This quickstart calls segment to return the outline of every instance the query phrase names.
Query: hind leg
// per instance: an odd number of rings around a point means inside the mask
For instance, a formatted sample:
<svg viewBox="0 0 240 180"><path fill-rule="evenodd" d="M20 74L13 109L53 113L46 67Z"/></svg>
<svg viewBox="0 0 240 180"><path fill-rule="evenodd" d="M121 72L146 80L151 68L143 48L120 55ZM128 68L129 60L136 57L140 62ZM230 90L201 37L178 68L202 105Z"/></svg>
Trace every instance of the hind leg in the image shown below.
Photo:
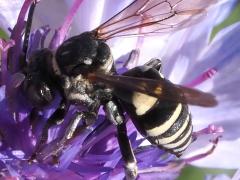
<svg viewBox="0 0 240 180"><path fill-rule="evenodd" d="M153 68L161 72L162 63L160 59L155 58L151 58L153 59L149 59L151 60L147 62L143 65L145 66L148 66Z"/></svg>
<svg viewBox="0 0 240 180"><path fill-rule="evenodd" d="M125 175L126 180L135 180L137 176L138 167L137 166L137 162L132 148L131 143L128 137L127 132L126 124L125 119L120 107L116 101L109 101L104 107L108 120L109 120L116 126L117 130L117 137L120 149L124 163Z"/></svg>

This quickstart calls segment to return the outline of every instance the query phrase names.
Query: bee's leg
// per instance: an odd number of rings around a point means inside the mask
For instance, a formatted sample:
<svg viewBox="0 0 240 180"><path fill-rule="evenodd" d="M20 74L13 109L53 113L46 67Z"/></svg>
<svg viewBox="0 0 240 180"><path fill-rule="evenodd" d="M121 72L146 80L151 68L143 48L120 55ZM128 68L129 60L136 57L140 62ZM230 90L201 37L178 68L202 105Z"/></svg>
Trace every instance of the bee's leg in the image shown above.
<svg viewBox="0 0 240 180"><path fill-rule="evenodd" d="M39 116L38 111L38 109L36 108L34 108L30 111L29 118L30 125L33 125L35 121L38 117Z"/></svg>
<svg viewBox="0 0 240 180"><path fill-rule="evenodd" d="M148 66L153 68L161 72L161 68L162 64L160 59L155 58L151 58L153 59L149 59L151 60L147 62L143 65L146 66Z"/></svg>
<svg viewBox="0 0 240 180"><path fill-rule="evenodd" d="M35 151L32 155L29 161L31 162L32 161L35 159L36 159L37 153L39 153L41 149L41 147L45 145L48 139L48 130L53 126L58 125L62 123L66 114L68 111L69 106L64 98L61 101L59 106L56 110L50 117L47 121L43 128L41 136L39 142L36 146Z"/></svg>
<svg viewBox="0 0 240 180"><path fill-rule="evenodd" d="M27 50L28 52L29 39L32 23L34 11L37 3L38 2L34 0L31 5L29 11L26 24L25 30L24 34L25 32L23 43L22 52L20 60L21 66L23 67L25 66L27 62L26 63Z"/></svg>
<svg viewBox="0 0 240 180"><path fill-rule="evenodd" d="M70 123L67 128L65 132L63 137L62 138L61 143L64 145L66 141L72 138L76 132L77 131L79 133L89 127L94 124L96 120L97 114L96 112L84 111L82 112L76 112L75 116L74 117L70 122Z"/></svg>
<svg viewBox="0 0 240 180"><path fill-rule="evenodd" d="M46 125L44 126L42 135L40 141L40 145L42 145L46 143L48 138L48 131L52 126L59 125L62 123L67 112L68 112L69 106L65 100L63 99L60 103L59 107L56 110L50 117L47 121Z"/></svg>
<svg viewBox="0 0 240 180"><path fill-rule="evenodd" d="M123 160L124 160L125 166L124 165L126 178L128 180L132 180L136 179L137 175L137 162L132 149L131 144L128 138L125 120L123 113L117 103L113 101L109 101L105 106L104 109L105 107L106 114L108 118L112 123L116 125L117 129L117 136Z"/></svg>
<svg viewBox="0 0 240 180"><path fill-rule="evenodd" d="M59 159L61 155L62 151L67 143L67 141L74 137L77 134L79 134L88 128L95 123L97 115L97 113L93 112L86 111L82 112L76 112L73 119L70 120L70 124L68 125L64 134L60 139L57 144L54 151L52 152L53 164L59 164Z"/></svg>
<svg viewBox="0 0 240 180"><path fill-rule="evenodd" d="M123 159L125 163L125 170L126 178L127 180L131 180L136 179L137 175L137 171L138 167L137 166L137 162L134 154L132 148L131 144L128 138L127 133L126 124L124 123L117 125L117 135L120 148Z"/></svg>
<svg viewBox="0 0 240 180"><path fill-rule="evenodd" d="M95 102L89 105L88 110L86 111L80 111L82 112L77 111L74 115L73 119L70 120L65 131L64 130L64 134L60 139L53 153L52 152L53 162L54 164L58 164L60 155L61 155L62 151L67 143L67 141L74 137L75 136L82 133L85 130L93 125L96 121L97 115L100 105L100 101L96 100L95 101Z"/></svg>

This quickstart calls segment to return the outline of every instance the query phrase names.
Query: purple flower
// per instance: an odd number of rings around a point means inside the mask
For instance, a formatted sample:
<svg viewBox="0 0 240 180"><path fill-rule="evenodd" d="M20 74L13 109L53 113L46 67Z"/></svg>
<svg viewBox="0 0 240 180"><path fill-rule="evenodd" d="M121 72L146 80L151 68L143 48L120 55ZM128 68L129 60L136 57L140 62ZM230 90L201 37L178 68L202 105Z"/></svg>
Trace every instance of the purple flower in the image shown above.
<svg viewBox="0 0 240 180"><path fill-rule="evenodd" d="M239 36L240 24L236 23L222 30L210 42L210 37L213 27L224 19L231 10L235 1L221 1L216 5L209 9L208 14L197 24L169 35L169 34L160 37L120 38L114 39L109 42L118 70L122 67L122 59L126 59L131 50L136 50L137 60L130 63L129 68L145 62L154 57L161 58L163 63L163 74L174 83L181 84L213 93L217 97L218 106L211 108L190 107L193 116L194 134L198 139L188 149L180 159L162 150L149 145L145 140L136 130L130 120L127 124L128 134L138 162L139 174L139 179L152 179L160 177L164 179L175 179L186 164L191 163L202 166L230 168L237 168L236 159L240 157L235 149L240 145L237 125L239 106L237 87L238 82L240 49ZM32 1L26 0L20 3L14 4L4 1L0 2L0 26L9 34L10 39L6 40L0 39L1 70L0 105L0 161L1 175L6 179L12 177L24 178L63 179L67 178L76 179L124 179L123 162L116 137L116 131L113 125L106 121L104 112L100 109L97 122L91 127L85 129L68 141L64 147L58 145L59 140L77 108L72 107L67 114L63 125L50 128L48 143L42 150L38 157L39 162L29 164L28 160L34 151L47 118L52 114L59 102L58 98L49 106L45 108L36 119L31 119L30 112L31 108L22 92L20 87L24 77L18 72L22 46L22 32L24 28L24 19ZM116 3L101 0L87 1L76 0L72 3L65 1L42 1L38 3L34 19L27 57L37 49L45 47L55 49L63 42L64 38L79 34L87 30L92 30L131 2L126 0ZM52 164L52 157L56 152L60 154L59 165ZM214 150L218 141L219 133L223 132L222 126L225 131L218 147ZM204 150L199 147L211 146ZM225 162L220 164L215 159ZM236 148L228 148L233 144ZM213 143L208 143L210 138Z"/></svg>

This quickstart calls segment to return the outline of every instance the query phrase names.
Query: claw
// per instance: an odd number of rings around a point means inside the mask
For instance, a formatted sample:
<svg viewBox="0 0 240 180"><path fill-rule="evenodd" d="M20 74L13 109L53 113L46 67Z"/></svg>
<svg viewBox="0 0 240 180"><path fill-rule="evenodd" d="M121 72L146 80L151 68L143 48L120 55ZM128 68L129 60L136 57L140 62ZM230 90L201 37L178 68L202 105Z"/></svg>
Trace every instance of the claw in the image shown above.
<svg viewBox="0 0 240 180"><path fill-rule="evenodd" d="M137 176L138 172L138 168L137 167L136 162L131 162L133 163L127 163L125 167L125 175L126 175L125 179L128 180L135 180Z"/></svg>

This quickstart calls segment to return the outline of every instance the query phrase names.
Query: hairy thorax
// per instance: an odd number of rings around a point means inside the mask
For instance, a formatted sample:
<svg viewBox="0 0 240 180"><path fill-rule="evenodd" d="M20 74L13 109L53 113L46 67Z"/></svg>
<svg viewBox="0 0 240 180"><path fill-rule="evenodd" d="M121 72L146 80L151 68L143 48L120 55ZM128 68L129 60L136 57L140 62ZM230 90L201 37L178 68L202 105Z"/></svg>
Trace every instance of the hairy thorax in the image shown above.
<svg viewBox="0 0 240 180"><path fill-rule="evenodd" d="M79 75L75 77L70 77L68 76L64 77L64 85L63 87L64 93L66 97L70 102L75 104L79 104L79 103L83 105L92 104L94 101L94 88L93 84L89 82L89 80L85 78L81 75Z"/></svg>

